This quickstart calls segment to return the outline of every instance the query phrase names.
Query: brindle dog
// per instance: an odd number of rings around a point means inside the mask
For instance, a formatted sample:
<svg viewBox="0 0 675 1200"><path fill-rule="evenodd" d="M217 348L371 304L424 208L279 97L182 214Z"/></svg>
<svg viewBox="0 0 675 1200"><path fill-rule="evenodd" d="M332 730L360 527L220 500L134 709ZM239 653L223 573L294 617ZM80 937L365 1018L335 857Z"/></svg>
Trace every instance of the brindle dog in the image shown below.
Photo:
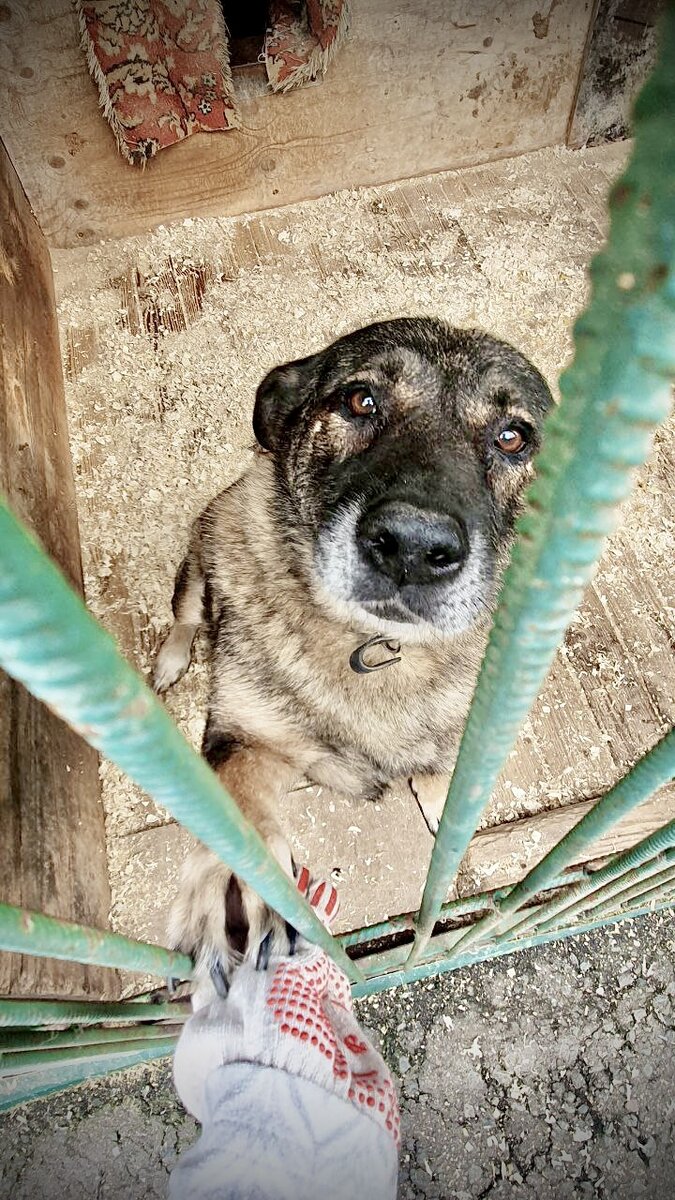
<svg viewBox="0 0 675 1200"><path fill-rule="evenodd" d="M194 524L188 553L178 572L173 602L175 623L158 656L153 682L160 692L179 679L189 665L192 642L202 621L209 626L212 644L212 684L202 753L286 870L292 872L291 854L275 814L278 799L303 777L354 797L375 798L394 780L407 780L434 833L482 655L499 581L551 394L540 373L514 348L483 333L458 330L432 319L400 319L372 325L340 339L324 351L272 370L258 388L252 425L262 451L241 478L215 498ZM256 959L261 945L284 952L290 932L229 869L201 846L188 858L171 920L172 943L195 958L198 973L222 983L242 952Z"/></svg>

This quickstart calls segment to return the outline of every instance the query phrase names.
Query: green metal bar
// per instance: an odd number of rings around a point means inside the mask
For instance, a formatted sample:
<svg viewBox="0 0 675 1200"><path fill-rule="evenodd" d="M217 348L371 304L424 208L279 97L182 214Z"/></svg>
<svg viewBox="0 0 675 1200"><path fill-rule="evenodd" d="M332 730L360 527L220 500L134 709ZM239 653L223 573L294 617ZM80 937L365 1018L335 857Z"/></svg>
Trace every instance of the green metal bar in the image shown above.
<svg viewBox="0 0 675 1200"><path fill-rule="evenodd" d="M0 1112L5 1111L19 1104L34 1100L81 1083L89 1079L105 1075L137 1065L172 1055L175 1045L174 1039L151 1039L145 1044L134 1044L127 1052L101 1056L91 1060L60 1064L41 1071L0 1078Z"/></svg>
<svg viewBox="0 0 675 1200"><path fill-rule="evenodd" d="M603 919L558 929L545 934L537 934L509 943L498 945L482 946L473 952L455 955L452 948L411 967L407 964L399 969L393 969L388 973L379 973L378 968L378 956L374 956L371 963L366 959L361 961L367 976L364 982L353 985L352 996L356 999L416 981L424 980L484 961L495 959L521 950L530 949L558 940L594 931L604 925L655 913L671 907L673 903L673 896L657 905L637 906ZM436 940L445 942L451 935L443 935ZM372 965L372 973L367 972Z"/></svg>
<svg viewBox="0 0 675 1200"><path fill-rule="evenodd" d="M512 945L514 941L532 933L547 933L561 925L569 926L583 908L608 900L640 879L643 889L646 876L669 869L675 853L675 821L673 821L589 876L583 872L582 881L562 895L528 910L525 919L494 938L493 945ZM452 955L453 960L461 956L464 962L469 952L479 957L484 945L475 946L469 935L475 927L470 925L468 929L457 929L433 937L419 963L423 965L438 958L439 952ZM367 977L371 974L371 964L376 964L377 974L399 969L408 954L404 945L361 958L360 964ZM613 905L616 910L621 904L620 900ZM510 899L510 893L506 894L504 903Z"/></svg>
<svg viewBox="0 0 675 1200"><path fill-rule="evenodd" d="M464 937L464 948L494 935L505 919L546 888L554 876L558 876L571 864L581 861L586 851L602 836L661 786L671 780L675 774L675 731L670 731L607 793L592 808L506 896L495 901L494 910L468 930ZM603 879L612 877L613 863L604 868ZM583 882L578 884L578 897L587 885ZM554 899L551 903L551 914L559 902ZM639 852L640 843L628 853ZM528 914L524 920L531 924L533 918Z"/></svg>
<svg viewBox="0 0 675 1200"><path fill-rule="evenodd" d="M580 600L606 538L617 522L619 505L629 491L635 467L647 460L655 427L668 416L671 380L675 375L675 71L675 8L670 5L664 19L659 60L634 109L634 149L629 165L610 194L611 227L607 246L591 263L592 295L588 308L574 328L575 358L560 380L562 400L547 421L544 444L510 564L432 854L410 966L419 961L462 858L524 720L541 687L565 629Z"/></svg>
<svg viewBox="0 0 675 1200"><path fill-rule="evenodd" d="M566 894L527 912L525 919L512 926L497 938L516 935L520 936L534 925L541 931L545 931L562 920L566 923L580 912L590 909L602 900L617 894L630 881L650 875L664 869L675 853L670 847L675 846L675 820L660 831L639 843L629 851L613 859L609 864L597 871L591 872L583 882L570 889Z"/></svg>
<svg viewBox="0 0 675 1200"><path fill-rule="evenodd" d="M159 1042L161 1052L173 1053L182 1026L167 1026L163 1037L157 1037L154 1031L150 1036L140 1037L113 1038L106 1042L71 1046L59 1046L52 1048L41 1048L8 1055L0 1070L0 1081L4 1078L13 1078L18 1075L48 1070L55 1066L64 1066L78 1062L86 1062L113 1058L121 1054L133 1053L138 1049L153 1049L153 1042ZM108 1031L116 1034L121 1031Z"/></svg>
<svg viewBox="0 0 675 1200"><path fill-rule="evenodd" d="M170 1003L148 1003L144 1001L116 1002L21 999L0 999L0 1027L32 1027L45 1025L94 1024L104 1021L114 1022L175 1020L190 1015L191 1009L190 1004Z"/></svg>
<svg viewBox="0 0 675 1200"><path fill-rule="evenodd" d="M336 937L345 948L352 948L404 932L411 932L414 927L414 913L399 914L388 920L345 933ZM468 915L492 906L495 893L483 892L470 897L456 900L444 905L441 914L441 919Z"/></svg>
<svg viewBox="0 0 675 1200"><path fill-rule="evenodd" d="M49 1032L21 1029L10 1030L0 1035L0 1073L10 1067L10 1061L28 1051L40 1053L62 1048L98 1045L108 1045L115 1042L134 1040L149 1040L156 1037L164 1038L175 1032L179 1033L183 1023L171 1025L161 1020L157 1025L143 1024L130 1026L82 1028L76 1027L61 1032L55 1031Z"/></svg>
<svg viewBox="0 0 675 1200"><path fill-rule="evenodd" d="M337 935L337 940L346 948L355 947L402 932L411 931L414 927L414 913L398 915L386 921ZM507 887L494 891L486 891L448 902L442 906L438 920L454 919L486 909L490 909L500 900L508 895L511 889ZM567 872L559 878L552 880L548 886L552 889L576 882L586 877L586 871Z"/></svg>
<svg viewBox="0 0 675 1200"><path fill-rule="evenodd" d="M660 884L640 894L639 899L640 907L644 906L649 907L650 911L654 911L654 905L658 905L659 908L668 907L675 907L675 885L672 884L665 888ZM608 919L603 915L601 920L604 922Z"/></svg>
<svg viewBox="0 0 675 1200"><path fill-rule="evenodd" d="M3 950L88 964L93 964L157 975L167 978L188 979L192 972L192 963L188 957L152 944L142 942L113 933L47 916L42 914L0 903L0 946Z"/></svg>
<svg viewBox="0 0 675 1200"><path fill-rule="evenodd" d="M608 912L614 911L633 900L639 901L641 906L654 898L661 900L670 893L675 879L675 868L671 865L669 870L664 870L649 880L650 887L644 888L645 880L637 880L632 887L624 889L619 896L608 899L591 910L594 919L600 919Z"/></svg>
<svg viewBox="0 0 675 1200"><path fill-rule="evenodd" d="M108 1054L84 1061L70 1062L56 1067L0 1079L0 1112L14 1106L78 1084L89 1078L108 1074L137 1064L168 1056L174 1051L174 1039L153 1039L145 1043L137 1044L124 1055ZM377 975L353 986L352 993L355 998L377 993L413 981L444 973L486 958L498 958L513 952L593 930L601 926L604 922L596 922L544 934L504 947L493 947L482 953L464 955L457 959L448 956L408 970L400 970L388 975ZM614 917L616 922L659 911L669 906L669 902L654 906L635 908Z"/></svg>
<svg viewBox="0 0 675 1200"><path fill-rule="evenodd" d="M663 883L659 883L646 891L636 895L641 907L646 906L652 906L657 903L660 908L664 905L675 906L675 881L671 881L666 887ZM622 905L628 898L628 897L622 898ZM602 917L603 921L606 919L603 913Z"/></svg>
<svg viewBox="0 0 675 1200"><path fill-rule="evenodd" d="M330 953L353 980L360 974L299 892L203 759L190 747L156 697L122 657L111 637L100 627L54 565L4 504L0 504L0 665L106 755L249 884L276 911L312 941Z"/></svg>
<svg viewBox="0 0 675 1200"><path fill-rule="evenodd" d="M618 911L629 895L636 895L652 886L653 880L669 875L673 868L673 863L661 855L639 867L628 870L615 879L598 888L555 916L535 926L538 931L546 932L561 924L565 926L582 914L587 917L601 908L610 911Z"/></svg>

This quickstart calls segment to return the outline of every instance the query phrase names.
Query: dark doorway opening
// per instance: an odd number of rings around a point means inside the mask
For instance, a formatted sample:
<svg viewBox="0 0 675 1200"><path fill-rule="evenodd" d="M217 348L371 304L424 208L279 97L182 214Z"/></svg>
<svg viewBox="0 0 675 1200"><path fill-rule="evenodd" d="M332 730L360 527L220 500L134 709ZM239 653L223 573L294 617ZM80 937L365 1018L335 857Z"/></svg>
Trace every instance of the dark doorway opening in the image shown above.
<svg viewBox="0 0 675 1200"><path fill-rule="evenodd" d="M233 67L256 64L262 51L267 22L268 6L267 0L221 0L221 4L230 36L230 62Z"/></svg>

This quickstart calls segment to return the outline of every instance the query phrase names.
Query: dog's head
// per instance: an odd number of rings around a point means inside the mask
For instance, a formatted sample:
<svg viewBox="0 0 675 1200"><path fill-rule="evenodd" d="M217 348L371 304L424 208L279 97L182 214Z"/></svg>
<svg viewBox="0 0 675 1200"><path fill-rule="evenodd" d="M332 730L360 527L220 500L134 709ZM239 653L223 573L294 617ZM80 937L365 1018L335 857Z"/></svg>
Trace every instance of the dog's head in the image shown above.
<svg viewBox="0 0 675 1200"><path fill-rule="evenodd" d="M539 445L542 419L553 399L541 374L514 348L483 333L458 330L432 319L401 319L371 325L338 340L320 353L272 370L257 390L253 429L260 444L274 455L286 530L301 554L315 597L350 624L408 642L460 633L485 617L494 602L496 584L507 555L523 488L532 473L531 460Z"/></svg>

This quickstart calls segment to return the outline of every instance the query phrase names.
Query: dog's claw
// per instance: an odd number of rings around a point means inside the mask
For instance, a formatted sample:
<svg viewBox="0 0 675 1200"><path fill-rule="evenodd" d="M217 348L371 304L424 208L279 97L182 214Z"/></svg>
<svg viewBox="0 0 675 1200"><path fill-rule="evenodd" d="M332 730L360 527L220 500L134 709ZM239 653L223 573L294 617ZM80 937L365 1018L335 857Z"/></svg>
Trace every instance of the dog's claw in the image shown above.
<svg viewBox="0 0 675 1200"><path fill-rule="evenodd" d="M166 691L182 678L190 664L192 643L194 639L196 626L190 625L175 623L158 652L151 676L152 687L157 694L161 694Z"/></svg>
<svg viewBox="0 0 675 1200"><path fill-rule="evenodd" d="M447 791L447 786L444 780L439 787L435 779L433 790L426 786L423 780L416 780L415 777L409 777L408 784L430 833L435 837L438 831L442 814L444 809Z"/></svg>
<svg viewBox="0 0 675 1200"><path fill-rule="evenodd" d="M229 991L229 981L224 969L222 962L218 959L212 966L210 970L210 975L211 981L218 995L222 998L227 998Z"/></svg>
<svg viewBox="0 0 675 1200"><path fill-rule="evenodd" d="M256 963L256 970L261 971L266 971L269 964L273 935L271 930L263 939L259 947Z"/></svg>
<svg viewBox="0 0 675 1200"><path fill-rule="evenodd" d="M288 954L288 945L296 936L294 931L287 930L283 919L267 907L261 898L210 851L199 845L187 858L183 868L179 890L171 911L169 925L169 945L192 957L195 964L193 979L197 986L209 979L219 996L226 996L234 973L242 962L248 962L258 970L266 970L271 956ZM278 845L270 844L272 851L278 850Z"/></svg>

